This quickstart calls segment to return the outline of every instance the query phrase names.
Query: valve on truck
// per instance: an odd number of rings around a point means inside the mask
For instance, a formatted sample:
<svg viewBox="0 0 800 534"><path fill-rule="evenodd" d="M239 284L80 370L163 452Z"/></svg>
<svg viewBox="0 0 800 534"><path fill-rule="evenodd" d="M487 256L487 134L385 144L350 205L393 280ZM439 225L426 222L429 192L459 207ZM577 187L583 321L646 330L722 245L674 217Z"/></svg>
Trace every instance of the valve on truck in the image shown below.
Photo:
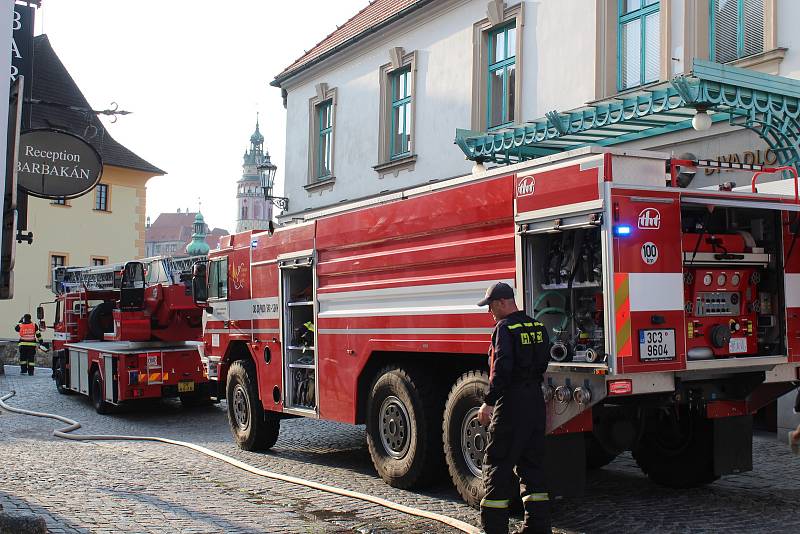
<svg viewBox="0 0 800 534"><path fill-rule="evenodd" d="M744 231L723 233L706 233L704 223L698 233L685 234L683 247L686 266L684 277L685 293L685 310L687 314L687 357L692 360L758 353L757 333L754 329L758 323L762 300L769 301L769 295L759 291L761 276L757 255L764 255L763 250L755 246L755 241L750 233ZM742 265L743 260L748 260L748 264Z"/></svg>

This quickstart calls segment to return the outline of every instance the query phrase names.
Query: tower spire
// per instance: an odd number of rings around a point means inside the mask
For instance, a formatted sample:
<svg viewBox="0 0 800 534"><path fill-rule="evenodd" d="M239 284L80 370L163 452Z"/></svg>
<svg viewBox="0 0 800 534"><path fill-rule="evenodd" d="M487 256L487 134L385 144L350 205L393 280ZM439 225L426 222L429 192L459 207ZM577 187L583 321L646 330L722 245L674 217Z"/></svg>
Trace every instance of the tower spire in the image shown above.
<svg viewBox="0 0 800 534"><path fill-rule="evenodd" d="M264 146L264 138L260 131L260 113L257 112L255 129L250 138L250 147L245 152L243 160L242 177L237 183L237 223L236 228L237 232L254 229L260 230L267 229L272 216L272 204L265 201L260 184L260 172L257 167L270 157Z"/></svg>
<svg viewBox="0 0 800 534"><path fill-rule="evenodd" d="M257 111L256 128L250 139L251 143L251 149L260 149L263 144L264 139L259 129L259 115Z"/></svg>
<svg viewBox="0 0 800 534"><path fill-rule="evenodd" d="M195 217L195 221L193 227L192 241L186 246L186 252L191 255L203 255L208 253L210 248L205 239L207 235L206 227L203 216L199 210Z"/></svg>

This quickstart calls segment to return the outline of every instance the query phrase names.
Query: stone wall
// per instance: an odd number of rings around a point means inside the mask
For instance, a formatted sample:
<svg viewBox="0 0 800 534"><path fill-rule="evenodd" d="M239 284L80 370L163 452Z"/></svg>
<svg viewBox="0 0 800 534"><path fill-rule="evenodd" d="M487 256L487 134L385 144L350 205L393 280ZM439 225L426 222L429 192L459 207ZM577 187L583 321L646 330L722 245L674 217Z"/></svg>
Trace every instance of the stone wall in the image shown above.
<svg viewBox="0 0 800 534"><path fill-rule="evenodd" d="M17 365L19 360L16 340L0 340L0 374L3 374L3 364L8 365ZM52 351L42 352L41 350L37 350L36 359L36 366L50 368L52 367Z"/></svg>

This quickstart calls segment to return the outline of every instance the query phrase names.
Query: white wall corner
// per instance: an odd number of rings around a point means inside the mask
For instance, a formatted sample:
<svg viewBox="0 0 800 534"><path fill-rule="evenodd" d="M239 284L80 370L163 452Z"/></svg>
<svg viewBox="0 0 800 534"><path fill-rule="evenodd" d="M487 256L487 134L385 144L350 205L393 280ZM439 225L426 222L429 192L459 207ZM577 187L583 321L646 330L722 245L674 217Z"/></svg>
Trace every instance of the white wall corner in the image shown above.
<svg viewBox="0 0 800 534"><path fill-rule="evenodd" d="M326 95L328 92L328 84L323 82L315 85L316 96L319 101L325 100Z"/></svg>
<svg viewBox="0 0 800 534"><path fill-rule="evenodd" d="M401 68L403 64L403 58L405 54L403 47L392 47L389 52L392 69L395 70Z"/></svg>
<svg viewBox="0 0 800 534"><path fill-rule="evenodd" d="M502 23L504 19L505 5L505 0L492 0L487 7L487 16L492 26L494 26Z"/></svg>

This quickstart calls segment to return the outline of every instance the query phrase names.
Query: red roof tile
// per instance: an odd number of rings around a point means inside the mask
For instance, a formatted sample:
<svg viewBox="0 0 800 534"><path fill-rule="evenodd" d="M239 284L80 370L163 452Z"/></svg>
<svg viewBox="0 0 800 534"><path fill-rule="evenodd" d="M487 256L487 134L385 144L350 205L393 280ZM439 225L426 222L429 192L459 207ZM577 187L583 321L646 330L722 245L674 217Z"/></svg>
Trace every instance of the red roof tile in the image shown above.
<svg viewBox="0 0 800 534"><path fill-rule="evenodd" d="M423 0L373 0L364 8L286 68L277 76L273 85L289 76L302 67L320 59L323 55L352 40L369 30L387 21L393 16L418 3L428 3Z"/></svg>
<svg viewBox="0 0 800 534"><path fill-rule="evenodd" d="M150 243L182 241L188 244L191 240L196 212L185 212L181 213L161 213L151 225L146 228L146 242ZM216 246L221 236L228 235L228 231L220 228L216 228L212 230L209 227L209 233L206 238L206 241L213 250Z"/></svg>

